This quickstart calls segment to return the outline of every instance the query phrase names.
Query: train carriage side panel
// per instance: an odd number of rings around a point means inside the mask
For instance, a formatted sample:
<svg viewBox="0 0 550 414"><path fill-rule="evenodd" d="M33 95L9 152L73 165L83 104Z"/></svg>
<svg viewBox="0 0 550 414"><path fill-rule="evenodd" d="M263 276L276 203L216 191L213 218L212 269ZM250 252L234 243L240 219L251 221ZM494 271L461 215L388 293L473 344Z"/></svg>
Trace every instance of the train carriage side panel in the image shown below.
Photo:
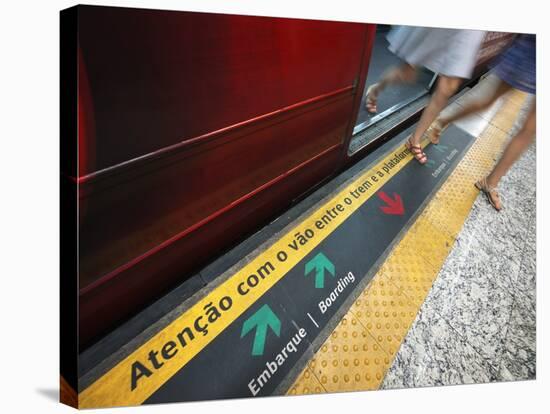
<svg viewBox="0 0 550 414"><path fill-rule="evenodd" d="M80 333L82 348L176 284L287 206L294 198L335 171L353 125L366 45L373 30L365 24L86 6L79 6L79 165L78 172L80 237L79 241Z"/></svg>

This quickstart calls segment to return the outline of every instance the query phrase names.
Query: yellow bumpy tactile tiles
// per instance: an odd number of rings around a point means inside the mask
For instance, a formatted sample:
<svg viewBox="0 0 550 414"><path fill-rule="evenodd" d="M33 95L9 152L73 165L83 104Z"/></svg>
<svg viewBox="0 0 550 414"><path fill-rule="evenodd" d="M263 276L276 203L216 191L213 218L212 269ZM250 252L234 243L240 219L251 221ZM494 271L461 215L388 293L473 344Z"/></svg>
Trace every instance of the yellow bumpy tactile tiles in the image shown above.
<svg viewBox="0 0 550 414"><path fill-rule="evenodd" d="M427 260L428 262L437 267L445 260L455 240L448 231L438 227L430 221L430 217L424 215L420 215L414 224L410 228L399 243L399 247L408 251L413 252Z"/></svg>
<svg viewBox="0 0 550 414"><path fill-rule="evenodd" d="M439 230L455 239L461 231L465 216L469 213L471 207L478 195L478 191L474 184L475 180L469 179L459 175L451 175L446 182L441 188L422 214L423 219L427 220Z"/></svg>
<svg viewBox="0 0 550 414"><path fill-rule="evenodd" d="M350 311L375 339L379 346L393 358L397 352L400 344L406 334L416 315L416 305L399 287L392 283L387 274L379 273L367 289L356 300L350 309Z"/></svg>
<svg viewBox="0 0 550 414"><path fill-rule="evenodd" d="M429 222L435 229L452 239L450 243L452 245L459 232L462 224L459 220L458 223L456 219L447 209L438 208L437 203L441 203L445 204L446 198L442 196L438 194L439 195L434 196L431 203L427 206L420 217L425 221ZM477 196L477 192L471 196L473 197Z"/></svg>
<svg viewBox="0 0 550 414"><path fill-rule="evenodd" d="M526 98L525 94L515 91L510 93L491 121L401 240L394 248L364 291L358 296L346 315L314 356L289 390L290 394L310 393L317 380L327 392L378 389L398 350L449 253L478 194L474 183L489 173L510 138L509 133Z"/></svg>
<svg viewBox="0 0 550 414"><path fill-rule="evenodd" d="M389 365L391 358L353 315L349 312L343 318L309 363L308 368L313 372L327 392L376 389ZM298 381L293 386L299 386Z"/></svg>
<svg viewBox="0 0 550 414"><path fill-rule="evenodd" d="M519 113L519 109L522 105L527 97L526 93L514 90L505 97L506 101L495 115L490 122L491 125L495 126L503 131L508 132L513 125Z"/></svg>
<svg viewBox="0 0 550 414"><path fill-rule="evenodd" d="M323 393L327 392L318 379L309 368L306 367L289 390L288 393L290 395L297 395L316 394Z"/></svg>
<svg viewBox="0 0 550 414"><path fill-rule="evenodd" d="M409 246L403 244L399 244L383 265L379 271L381 280L387 279L392 284L405 294L407 298L411 300L416 307L423 302L424 298L431 288L437 274L437 268ZM401 341L408 331L408 324L405 332L398 331L397 335ZM393 308L387 309L392 315L395 311L400 312L402 310ZM407 319L411 316L410 313L406 313ZM400 313L401 318L406 315ZM415 311L413 318L417 315Z"/></svg>

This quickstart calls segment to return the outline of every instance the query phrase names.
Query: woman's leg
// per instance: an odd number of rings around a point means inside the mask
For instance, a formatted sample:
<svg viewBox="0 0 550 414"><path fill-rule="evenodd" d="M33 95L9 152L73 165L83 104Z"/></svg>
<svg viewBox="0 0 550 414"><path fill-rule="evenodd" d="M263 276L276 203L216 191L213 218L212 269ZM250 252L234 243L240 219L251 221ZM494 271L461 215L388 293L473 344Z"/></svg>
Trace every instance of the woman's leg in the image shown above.
<svg viewBox="0 0 550 414"><path fill-rule="evenodd" d="M460 85L461 79L457 77L451 77L440 75L437 84L436 89L428 105L423 112L411 139L411 144L414 146L419 146L422 137L432 123L437 117L447 103L449 99L456 91Z"/></svg>
<svg viewBox="0 0 550 414"><path fill-rule="evenodd" d="M440 129L447 127L450 124L456 121L474 113L483 111L493 104L496 100L512 89L510 85L504 82L499 79L496 88L490 93L477 100L469 102L467 106L461 106L459 110L446 117L439 118Z"/></svg>
<svg viewBox="0 0 550 414"><path fill-rule="evenodd" d="M489 175L475 184L477 188L485 193L491 205L497 210L501 210L502 206L496 188L501 178L506 174L509 169L517 160L532 142L536 131L536 108L534 104L522 128L511 140L504 151L502 156Z"/></svg>
<svg viewBox="0 0 550 414"><path fill-rule="evenodd" d="M417 75L417 71L415 67L410 65L407 62L391 68L384 72L381 78L377 83L373 84L367 89L366 104L368 112L373 113L377 112L376 104L378 95L389 85L404 83L413 83L416 79Z"/></svg>
<svg viewBox="0 0 550 414"><path fill-rule="evenodd" d="M393 84L406 83L413 83L416 79L417 75L417 71L415 67L407 63L400 64L402 65L391 68L385 72L382 76L381 80L377 84L377 89L376 87L378 93L389 85Z"/></svg>
<svg viewBox="0 0 550 414"><path fill-rule="evenodd" d="M495 189L501 178L506 174L509 169L519 158L532 142L535 136L536 130L536 104L533 105L523 126L519 132L513 137L507 146L502 156L486 179L488 186Z"/></svg>

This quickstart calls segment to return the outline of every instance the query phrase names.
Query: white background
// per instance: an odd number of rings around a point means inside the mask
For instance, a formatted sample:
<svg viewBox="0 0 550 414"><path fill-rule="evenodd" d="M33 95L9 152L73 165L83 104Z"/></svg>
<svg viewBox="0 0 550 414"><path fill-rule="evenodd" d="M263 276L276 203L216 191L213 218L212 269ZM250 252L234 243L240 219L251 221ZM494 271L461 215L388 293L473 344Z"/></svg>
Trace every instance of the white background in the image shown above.
<svg viewBox="0 0 550 414"><path fill-rule="evenodd" d="M59 11L76 3L65 1L6 2L0 6L0 106L0 195L1 273L0 401L1 410L9 413L23 411L34 413L67 412L73 410L57 403L58 375L59 229L58 176L59 154ZM323 395L319 396L251 399L245 400L181 404L101 410L102 413L141 412L232 412L252 410L265 413L294 412L317 410L321 412L342 411L369 413L402 410L431 413L478 412L489 410L493 413L510 412L534 412L546 400L543 389L549 390L547 353L541 344L548 346L546 323L548 313L544 278L548 273L548 259L541 252L547 251L547 234L548 190L544 180L548 178L547 144L544 104L548 91L542 75L548 68L548 11L544 10L544 1L525 0L514 2L485 0L452 2L448 1L333 1L329 3L281 0L233 1L111 1L100 2L90 1L86 4L118 5L183 10L395 24L403 24L526 32L536 32L538 36L538 106L537 163L538 253L537 381Z"/></svg>

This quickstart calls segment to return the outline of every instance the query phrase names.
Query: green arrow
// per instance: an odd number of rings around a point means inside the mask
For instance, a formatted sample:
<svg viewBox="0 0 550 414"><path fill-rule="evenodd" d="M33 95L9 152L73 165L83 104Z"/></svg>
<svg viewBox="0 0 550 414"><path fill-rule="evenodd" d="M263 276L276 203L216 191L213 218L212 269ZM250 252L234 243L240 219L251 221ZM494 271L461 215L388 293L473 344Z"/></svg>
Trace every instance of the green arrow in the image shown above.
<svg viewBox="0 0 550 414"><path fill-rule="evenodd" d="M263 355L268 325L274 333L279 337L280 335L281 323L276 315L266 303L261 308L252 315L249 319L245 321L242 328L241 337L242 338L255 328L256 328L252 351L253 356Z"/></svg>
<svg viewBox="0 0 550 414"><path fill-rule="evenodd" d="M305 269L305 277L315 269L316 270L315 283L315 288L324 288L324 283L325 269L333 276L335 275L335 268L331 261L321 252L306 264Z"/></svg>
<svg viewBox="0 0 550 414"><path fill-rule="evenodd" d="M435 164L435 161L431 159L428 159L426 163L424 164L428 167L432 169Z"/></svg>
<svg viewBox="0 0 550 414"><path fill-rule="evenodd" d="M440 145L435 145L434 148L441 153L445 153L448 149L448 147L444 145L438 144Z"/></svg>

